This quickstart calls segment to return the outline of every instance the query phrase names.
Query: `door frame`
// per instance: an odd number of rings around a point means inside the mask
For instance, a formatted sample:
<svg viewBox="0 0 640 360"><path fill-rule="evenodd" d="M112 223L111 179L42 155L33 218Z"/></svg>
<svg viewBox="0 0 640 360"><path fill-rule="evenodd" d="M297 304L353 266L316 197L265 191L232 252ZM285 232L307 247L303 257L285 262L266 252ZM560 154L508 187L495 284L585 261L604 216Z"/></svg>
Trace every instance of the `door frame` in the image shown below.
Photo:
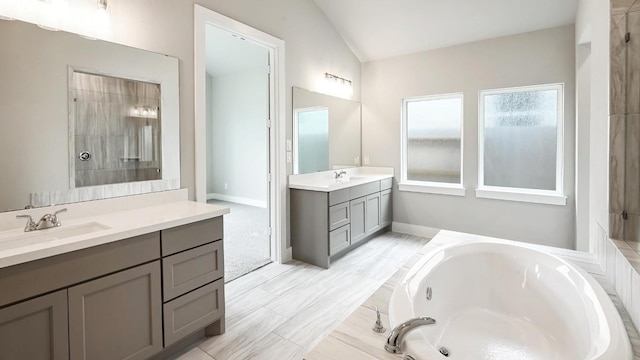
<svg viewBox="0 0 640 360"><path fill-rule="evenodd" d="M284 263L292 259L292 247L287 247L286 236L286 197L287 193L286 180L286 158L283 144L286 136L285 127L285 42L273 36L196 4L194 8L194 68L195 92L194 96L195 108L194 124L195 134L195 199L199 202L206 202L206 95L206 50L205 27L209 25L240 36L257 44L264 46L269 52L270 67L269 80L270 85L269 114L270 118L269 137L269 171L270 175L269 192L270 215L269 219L271 231L270 243L271 259L280 263Z"/></svg>

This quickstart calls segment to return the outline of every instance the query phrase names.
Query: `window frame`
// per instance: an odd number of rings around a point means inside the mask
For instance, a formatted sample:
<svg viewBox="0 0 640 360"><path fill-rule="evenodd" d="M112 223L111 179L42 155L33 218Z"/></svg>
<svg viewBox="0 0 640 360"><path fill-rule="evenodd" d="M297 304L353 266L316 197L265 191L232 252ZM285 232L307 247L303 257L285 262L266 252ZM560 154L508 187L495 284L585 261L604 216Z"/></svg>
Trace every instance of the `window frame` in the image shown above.
<svg viewBox="0 0 640 360"><path fill-rule="evenodd" d="M410 97L402 99L401 118L401 171L399 187L400 191L418 192L435 194L459 196L465 196L466 192L464 185L464 92L450 93ZM408 131L408 104L412 102L416 102L428 100L444 100L447 99L460 99L461 120L460 125L460 183L450 183L431 181L407 180L407 160L408 143L407 139Z"/></svg>
<svg viewBox="0 0 640 360"><path fill-rule="evenodd" d="M548 84L510 87L495 89L480 90L478 94L478 186L476 190L476 197L483 198L526 202L565 206L567 198L564 194L564 160L565 156L564 139L564 83L552 83ZM547 90L556 90L558 104L556 130L556 190L546 190L484 185L484 164L485 104L484 100L487 95L536 91L544 91Z"/></svg>

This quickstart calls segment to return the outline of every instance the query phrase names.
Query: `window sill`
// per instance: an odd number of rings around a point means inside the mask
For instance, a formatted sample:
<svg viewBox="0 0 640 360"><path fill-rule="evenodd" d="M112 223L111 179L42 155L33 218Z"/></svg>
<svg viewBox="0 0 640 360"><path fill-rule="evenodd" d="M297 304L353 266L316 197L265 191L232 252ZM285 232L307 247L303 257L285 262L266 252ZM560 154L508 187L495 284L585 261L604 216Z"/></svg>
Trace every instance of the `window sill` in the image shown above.
<svg viewBox="0 0 640 360"><path fill-rule="evenodd" d="M464 197L466 194L466 190L461 184L457 184L434 183L411 181L405 181L407 182L400 183L398 187L399 191L414 192L434 194L444 195L459 196Z"/></svg>
<svg viewBox="0 0 640 360"><path fill-rule="evenodd" d="M492 188L475 189L477 199L481 198L501 200L514 201L533 203L553 205L562 206L566 206L567 197L562 195L538 192L514 189Z"/></svg>

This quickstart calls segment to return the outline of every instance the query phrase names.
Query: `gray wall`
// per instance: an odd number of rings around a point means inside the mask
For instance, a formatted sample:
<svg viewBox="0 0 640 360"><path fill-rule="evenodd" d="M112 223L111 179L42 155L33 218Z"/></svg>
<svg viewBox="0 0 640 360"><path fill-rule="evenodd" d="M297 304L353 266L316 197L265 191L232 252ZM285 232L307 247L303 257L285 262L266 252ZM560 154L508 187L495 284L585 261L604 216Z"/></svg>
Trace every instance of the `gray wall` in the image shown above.
<svg viewBox="0 0 640 360"><path fill-rule="evenodd" d="M328 72L353 80L354 99L360 100L360 62L312 0L198 0L198 4L284 40L286 44L286 87L296 86L317 91L318 78ZM112 19L112 41L174 56L180 58L180 110L181 166L181 186L190 188L190 198L194 198L195 171L194 140L194 5L197 1L153 0L119 1L109 5ZM291 91L286 91L287 138L291 139ZM291 173L291 164L287 164L287 172Z"/></svg>
<svg viewBox="0 0 640 360"><path fill-rule="evenodd" d="M464 166L463 183L467 191L464 197L394 191L394 221L422 226L468 232L566 248L575 248L574 198L574 135L575 51L574 26L561 27L472 43L362 64L363 156L369 156L371 166L390 166L395 168L396 177L400 176L400 111L402 99L407 97L458 92L464 92ZM568 200L566 206L557 206L476 198L474 192L478 179L477 132L478 90L547 83L565 83L565 132L564 187Z"/></svg>
<svg viewBox="0 0 640 360"><path fill-rule="evenodd" d="M207 134L210 140L210 150L207 155L207 166L211 168L207 181L207 194L218 194L232 196L266 204L267 198L267 131L266 127L268 96L268 84L267 73L263 68L245 70L241 72L210 77L210 90L207 94L210 110L207 115Z"/></svg>

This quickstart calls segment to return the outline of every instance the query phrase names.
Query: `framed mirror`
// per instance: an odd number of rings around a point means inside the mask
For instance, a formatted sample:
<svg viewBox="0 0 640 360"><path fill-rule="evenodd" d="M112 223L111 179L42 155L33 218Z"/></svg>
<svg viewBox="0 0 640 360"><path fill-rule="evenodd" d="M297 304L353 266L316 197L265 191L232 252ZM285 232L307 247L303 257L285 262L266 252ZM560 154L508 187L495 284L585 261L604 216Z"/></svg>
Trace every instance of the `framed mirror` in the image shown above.
<svg viewBox="0 0 640 360"><path fill-rule="evenodd" d="M71 33L48 31L28 23L17 21L0 21L0 79L0 117L3 127L0 137L0 162L3 170L0 176L0 211L68 203L180 188L179 127L179 62L176 58L112 43L87 39Z"/></svg>
<svg viewBox="0 0 640 360"><path fill-rule="evenodd" d="M361 103L310 91L293 86L293 174L300 174L347 167L360 166L361 160Z"/></svg>

